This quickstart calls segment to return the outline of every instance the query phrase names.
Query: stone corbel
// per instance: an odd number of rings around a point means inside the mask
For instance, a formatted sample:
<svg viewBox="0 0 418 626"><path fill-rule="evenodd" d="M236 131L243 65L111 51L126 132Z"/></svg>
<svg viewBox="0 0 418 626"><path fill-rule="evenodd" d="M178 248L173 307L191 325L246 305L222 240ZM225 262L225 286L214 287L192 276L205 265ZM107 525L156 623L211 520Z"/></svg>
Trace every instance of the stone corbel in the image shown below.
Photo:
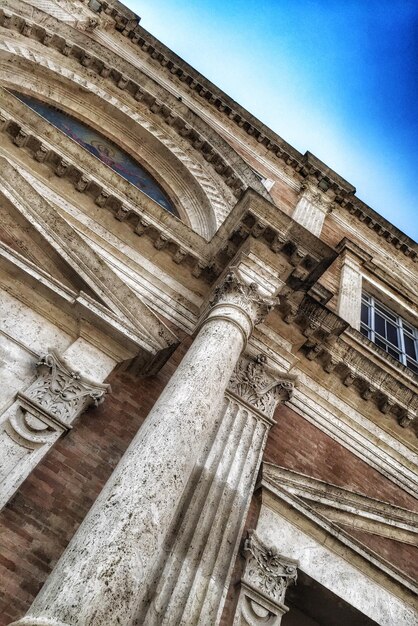
<svg viewBox="0 0 418 626"><path fill-rule="evenodd" d="M2 458L0 473L0 507L2 507L61 435L71 429L74 421L89 405L101 403L110 387L106 384L94 383L68 366L64 359L55 352L51 352L42 357L37 364L38 378L23 392L18 392L15 401L3 414L0 429L0 447Z"/></svg>
<svg viewBox="0 0 418 626"><path fill-rule="evenodd" d="M280 555L274 547L268 547L259 539L254 531L250 531L244 545L243 554L246 560L244 573L240 583L241 589L233 626L259 626L263 625L278 626L283 616L289 609L284 603L286 590L289 585L296 583L298 562Z"/></svg>

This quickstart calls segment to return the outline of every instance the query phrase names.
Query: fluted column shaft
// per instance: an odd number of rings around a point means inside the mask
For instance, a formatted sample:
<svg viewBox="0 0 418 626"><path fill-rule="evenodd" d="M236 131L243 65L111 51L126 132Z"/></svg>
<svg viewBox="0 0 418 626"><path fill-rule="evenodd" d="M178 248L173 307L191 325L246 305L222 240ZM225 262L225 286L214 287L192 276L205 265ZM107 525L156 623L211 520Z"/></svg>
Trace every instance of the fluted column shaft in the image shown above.
<svg viewBox="0 0 418 626"><path fill-rule="evenodd" d="M185 488L197 462L211 442L222 407L226 387L252 328L267 313L269 305L257 292L254 285L245 285L236 273L229 275L216 294L215 302L191 347L169 382L95 503L32 605L26 617L15 623L20 625L71 626L129 626L140 623L139 610L149 592L148 585L159 562L163 563L165 541L178 515Z"/></svg>

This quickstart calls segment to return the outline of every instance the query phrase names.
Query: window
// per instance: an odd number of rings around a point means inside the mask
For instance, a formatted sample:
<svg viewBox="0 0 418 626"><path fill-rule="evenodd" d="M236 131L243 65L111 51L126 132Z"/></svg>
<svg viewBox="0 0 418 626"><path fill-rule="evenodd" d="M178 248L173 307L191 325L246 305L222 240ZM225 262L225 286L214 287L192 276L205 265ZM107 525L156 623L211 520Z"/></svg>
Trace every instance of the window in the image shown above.
<svg viewBox="0 0 418 626"><path fill-rule="evenodd" d="M93 129L64 112L52 106L46 104L28 96L13 92L15 96L57 128L76 142L121 176L138 188L168 211L178 217L178 213L164 192L150 174L143 169L133 158L114 143Z"/></svg>
<svg viewBox="0 0 418 626"><path fill-rule="evenodd" d="M376 344L415 373L418 374L418 330L393 312L369 294L363 293L362 296L361 319L361 333L367 337Z"/></svg>

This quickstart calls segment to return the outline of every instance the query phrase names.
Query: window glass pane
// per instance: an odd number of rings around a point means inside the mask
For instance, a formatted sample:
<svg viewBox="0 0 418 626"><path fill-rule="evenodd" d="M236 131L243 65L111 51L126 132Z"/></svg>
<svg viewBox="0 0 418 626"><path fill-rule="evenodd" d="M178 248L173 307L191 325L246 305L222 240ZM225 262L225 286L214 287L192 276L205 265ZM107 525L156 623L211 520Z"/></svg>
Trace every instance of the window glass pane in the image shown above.
<svg viewBox="0 0 418 626"><path fill-rule="evenodd" d="M412 335L414 334L414 329L403 321L403 324L402 324L405 331L406 331Z"/></svg>
<svg viewBox="0 0 418 626"><path fill-rule="evenodd" d="M397 346L399 346L398 330L396 326L390 322L387 321L386 324L387 339L393 344Z"/></svg>
<svg viewBox="0 0 418 626"><path fill-rule="evenodd" d="M407 360L407 367L412 370L415 374L418 374L418 364L416 363L410 362L412 361Z"/></svg>
<svg viewBox="0 0 418 626"><path fill-rule="evenodd" d="M383 317L377 313L375 313L375 332L376 332L383 337L385 337L386 336L385 321Z"/></svg>
<svg viewBox="0 0 418 626"><path fill-rule="evenodd" d="M362 325L360 329L360 332L365 336L369 338L371 333L370 332L366 327Z"/></svg>
<svg viewBox="0 0 418 626"><path fill-rule="evenodd" d="M396 359L399 360L400 356L399 351L397 351L391 347L387 346L386 350L387 350L388 353Z"/></svg>
<svg viewBox="0 0 418 626"><path fill-rule="evenodd" d="M159 185L149 173L127 153L110 140L85 124L62 111L28 96L14 92L14 95L53 125L80 145L117 173L135 186L171 213L178 216L177 211Z"/></svg>
<svg viewBox="0 0 418 626"><path fill-rule="evenodd" d="M384 315L395 321L397 320L397 316L386 308L376 301L375 302L375 309L381 312L385 314Z"/></svg>
<svg viewBox="0 0 418 626"><path fill-rule="evenodd" d="M416 349L416 345L413 339L407 335L404 334L405 350L406 354L411 357L415 359L417 359Z"/></svg>
<svg viewBox="0 0 418 626"><path fill-rule="evenodd" d="M377 337L375 337L375 341L376 345L377 345L385 350L386 350L386 346L385 342L380 339Z"/></svg>
<svg viewBox="0 0 418 626"><path fill-rule="evenodd" d="M365 325L369 326L369 306L365 303L363 302L361 306L361 320Z"/></svg>

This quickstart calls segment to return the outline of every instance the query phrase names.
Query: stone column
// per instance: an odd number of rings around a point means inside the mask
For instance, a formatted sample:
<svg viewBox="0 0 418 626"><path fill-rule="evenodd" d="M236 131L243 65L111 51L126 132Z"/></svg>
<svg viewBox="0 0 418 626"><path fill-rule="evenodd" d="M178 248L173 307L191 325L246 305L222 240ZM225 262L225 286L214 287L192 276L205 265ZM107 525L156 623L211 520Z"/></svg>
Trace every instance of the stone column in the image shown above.
<svg viewBox="0 0 418 626"><path fill-rule="evenodd" d="M167 559L167 540L187 505L187 489L199 461L210 447L220 422L225 390L239 357L254 326L262 320L275 301L261 297L254 284L246 285L236 271L229 275L215 293L213 305L193 343L68 547L25 617L17 622L21 626L108 626L112 624L126 626L143 623L138 615L152 592L150 584Z"/></svg>
<svg viewBox="0 0 418 626"><path fill-rule="evenodd" d="M271 626L279 626L283 616L289 609L284 603L285 595L288 585L296 583L298 562L280 555L275 548L266 546L252 530L244 546L244 555L246 559L245 569L240 584L241 588L233 626L261 626L267 624Z"/></svg>
<svg viewBox="0 0 418 626"><path fill-rule="evenodd" d="M340 286L337 305L337 312L339 316L350 324L356 331L360 329L361 300L362 290L362 273L361 268L364 263L370 261L372 257L348 239L344 238L337 247L341 255L342 266L341 267Z"/></svg>
<svg viewBox="0 0 418 626"><path fill-rule="evenodd" d="M290 399L296 377L268 367L265 355L245 356L240 358L227 388L218 426L211 445L197 465L193 476L185 492L185 515L173 529L163 569L157 572L157 578L153 583L152 598L142 609L138 623L150 626L198 625L202 626L218 624L229 584L230 577L270 426L274 423L273 414L278 403Z"/></svg>

